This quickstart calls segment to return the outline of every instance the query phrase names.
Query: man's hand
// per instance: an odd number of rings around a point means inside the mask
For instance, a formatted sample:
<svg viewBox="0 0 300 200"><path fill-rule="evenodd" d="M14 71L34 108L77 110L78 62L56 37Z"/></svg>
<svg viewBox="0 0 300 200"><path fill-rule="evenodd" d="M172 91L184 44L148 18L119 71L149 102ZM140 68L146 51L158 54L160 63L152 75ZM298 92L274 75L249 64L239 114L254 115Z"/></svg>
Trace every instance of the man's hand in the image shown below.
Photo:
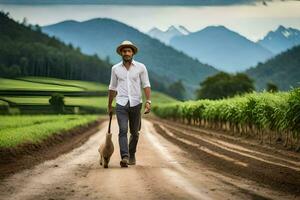
<svg viewBox="0 0 300 200"><path fill-rule="evenodd" d="M151 109L151 105L148 101L147 103L146 101L145 106L144 114L146 114L150 113Z"/></svg>

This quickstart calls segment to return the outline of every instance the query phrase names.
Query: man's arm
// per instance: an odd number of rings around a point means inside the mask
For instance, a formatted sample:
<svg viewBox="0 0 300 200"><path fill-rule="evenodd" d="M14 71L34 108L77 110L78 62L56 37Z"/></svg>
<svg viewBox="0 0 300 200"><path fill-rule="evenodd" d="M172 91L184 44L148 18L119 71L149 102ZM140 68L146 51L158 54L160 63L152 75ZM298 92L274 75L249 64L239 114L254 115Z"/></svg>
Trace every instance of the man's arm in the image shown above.
<svg viewBox="0 0 300 200"><path fill-rule="evenodd" d="M109 86L108 97L109 98L108 101L108 111L109 113L112 112L112 104L113 100L117 93L117 77L112 67L111 72L111 77Z"/></svg>
<svg viewBox="0 0 300 200"><path fill-rule="evenodd" d="M109 90L108 93L109 93L108 96L109 96L108 105L111 106L114 98L116 96L117 92L118 91L113 90Z"/></svg>
<svg viewBox="0 0 300 200"><path fill-rule="evenodd" d="M146 101L149 100L151 100L151 87L149 79L147 70L145 66L143 66L144 68L143 72L141 74L141 79L145 94L146 98ZM151 108L151 104L146 102L145 104L145 109L144 114L146 114L150 112Z"/></svg>
<svg viewBox="0 0 300 200"><path fill-rule="evenodd" d="M142 87L144 88L145 96L146 96L146 100L151 100L151 87L149 79L148 72L146 66L143 66L143 70L144 69L142 73L141 74Z"/></svg>
<svg viewBox="0 0 300 200"><path fill-rule="evenodd" d="M151 87L145 87L144 90L145 95L146 99L147 100L151 100Z"/></svg>

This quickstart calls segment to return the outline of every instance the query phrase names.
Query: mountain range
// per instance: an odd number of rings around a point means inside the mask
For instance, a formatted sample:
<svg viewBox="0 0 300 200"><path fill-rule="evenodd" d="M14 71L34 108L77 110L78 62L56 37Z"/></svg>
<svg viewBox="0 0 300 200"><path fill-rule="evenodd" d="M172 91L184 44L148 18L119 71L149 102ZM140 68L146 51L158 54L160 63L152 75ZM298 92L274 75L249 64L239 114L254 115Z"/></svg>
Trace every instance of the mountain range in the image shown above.
<svg viewBox="0 0 300 200"><path fill-rule="evenodd" d="M173 25L172 25L165 31L163 31L158 28L154 27L147 32L147 34L154 38L156 38L165 43L165 44L169 44L171 38L175 37L176 36L188 35L191 32L185 28L186 27L179 25L181 26L176 27Z"/></svg>
<svg viewBox="0 0 300 200"><path fill-rule="evenodd" d="M262 39L256 42L252 41L241 35L223 26L210 26L195 32L191 32L182 26L174 27L176 26L170 26L166 31L162 31L154 27L148 32L149 36L156 38L169 45L187 54L192 57L199 59L202 62L210 64L220 70L230 72L236 72L246 70L251 67L256 66L258 63L263 62L288 49L300 44L300 31L293 28L287 28L281 25L275 30L270 32Z"/></svg>
<svg viewBox="0 0 300 200"><path fill-rule="evenodd" d="M68 79L92 81L108 84L110 80L110 73L111 63L102 60L97 56L91 56L83 54L78 48L74 48L71 44L67 45L54 37L50 37L46 34L42 33L40 27L17 22L10 18L8 13L0 12L0 77L13 78L25 76L37 76L52 77L64 79Z"/></svg>
<svg viewBox="0 0 300 200"><path fill-rule="evenodd" d="M278 54L292 47L300 44L300 30L291 27L287 28L281 25L274 31L271 31L262 39L257 42L257 43L273 52L274 54Z"/></svg>
<svg viewBox="0 0 300 200"><path fill-rule="evenodd" d="M258 62L262 62L273 56L273 53L269 50L251 41L245 37L235 32L230 30L223 26L209 26L201 30L191 33L187 35L175 36L170 40L170 45L177 49L182 51L191 56L203 62L214 66L218 69L223 71L232 72L243 71L251 66L255 66Z"/></svg>
<svg viewBox="0 0 300 200"><path fill-rule="evenodd" d="M262 39L256 42L257 46L259 45L272 52L274 56L264 61L259 61L258 63L243 71L242 72L250 76L255 82L255 86L257 90L261 90L266 89L267 83L273 83L277 85L280 90L288 90L292 87L299 87L300 85L300 31L296 29L292 28L287 28L283 26L279 26L276 30L270 32ZM226 35L226 31L231 38L235 35L237 41L241 40L241 36L221 26L216 27L210 26L205 30L210 29L215 31L206 34L212 37L212 39L208 45L212 43L219 43L215 40L221 36L217 37L213 32L218 32L219 30L222 34L220 35ZM186 37L193 34L191 32L183 34L179 34L175 36ZM172 30L172 32L177 33L172 29L177 28L173 26L168 29L163 33L167 34L168 30ZM237 51L244 51L245 45L240 49L235 50ZM223 46L226 44L220 40L221 45ZM255 43L252 42L251 44L255 46ZM236 42L232 42L232 46ZM234 55L238 55L237 53L233 53ZM202 33L205 29L200 31ZM189 45L190 49L192 44ZM184 26L182 30L185 30ZM207 38L202 40L207 40ZM222 29L224 30L222 33Z"/></svg>
<svg viewBox="0 0 300 200"><path fill-rule="evenodd" d="M75 46L79 47L84 53L92 55L96 54L104 59L108 59L113 63L119 62L122 58L115 51L116 47L124 40L130 40L138 46L139 50L138 54L135 55L135 59L143 62L149 71L150 77L156 77L167 85L172 83L181 79L187 91L187 97L194 97L194 92L198 87L200 82L204 80L205 78L218 72L218 70L211 66L200 62L177 50L165 44L134 28L116 20L105 18L96 18L81 22L70 20L65 21L54 24L41 27L43 32L53 36L55 36L66 43L71 43Z"/></svg>
<svg viewBox="0 0 300 200"><path fill-rule="evenodd" d="M266 88L267 83L273 83L278 86L279 90L288 90L294 87L300 87L300 45L291 48L279 54L273 58L268 60L264 63L260 63L256 66L249 69L244 72L255 80L255 85L257 90L261 90Z"/></svg>
<svg viewBox="0 0 300 200"><path fill-rule="evenodd" d="M92 57L81 53L80 47L75 47L71 42L67 45L59 40L56 36L49 36L43 33L39 26L19 24L8 17L7 13L0 12L0 75L3 77L28 76L44 76L73 79L99 81L105 83L109 83L109 78L110 68L112 64L110 58L106 56L106 60L100 59L94 52ZM195 74L206 72L206 76L210 75L204 70L212 70L211 75L219 72L208 65L204 65L197 61L192 59L185 55L144 34L137 32L130 27L116 21L104 19L93 19L85 22L67 21L61 23L55 24L55 26L62 25L58 30L66 28L64 23L71 24L71 28L69 31L79 32L83 38L87 37L82 32L89 36L100 34L100 43L94 39L96 46L107 47L102 40L107 38L105 34L101 35L99 31L94 32L93 29L83 30L92 24L101 22L101 28L107 29L107 24L116 23L113 30L109 30L112 36L119 35L120 32L113 34L116 30L122 31L128 34L134 32L135 38L148 43L145 44L141 43L146 49L140 47L140 53L146 50L153 55L153 60L158 60L162 61L160 66L162 69L152 65L148 65L149 72L152 85L159 86L166 83L174 83L170 80L185 78L185 82L188 79L193 79ZM286 50L273 57L265 62L259 62L257 66L252 67L244 72L255 80L256 89L259 90L266 88L266 84L270 82L274 83L278 86L280 90L287 90L292 87L300 87L300 44ZM151 59L149 56L143 55L142 61ZM115 51L115 46L110 46L111 51ZM88 23L87 27L81 25L81 23ZM72 34L65 36L71 38ZM178 76L172 78L177 72ZM171 61L176 56L175 62ZM198 88L196 83L193 87ZM75 36L74 40L79 39ZM173 64L169 67L168 63ZM158 75L157 71L162 72ZM88 30L92 32L85 33ZM190 65L196 63L196 66ZM282 34L287 33L280 31ZM107 23L104 27L103 23Z"/></svg>

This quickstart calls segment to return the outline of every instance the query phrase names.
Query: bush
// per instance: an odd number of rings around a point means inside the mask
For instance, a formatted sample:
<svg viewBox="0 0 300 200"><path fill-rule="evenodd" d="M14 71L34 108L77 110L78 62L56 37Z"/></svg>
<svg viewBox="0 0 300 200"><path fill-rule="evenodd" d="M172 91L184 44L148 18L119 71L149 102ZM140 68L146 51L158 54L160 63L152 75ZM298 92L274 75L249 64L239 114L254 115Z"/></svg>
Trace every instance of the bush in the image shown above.
<svg viewBox="0 0 300 200"><path fill-rule="evenodd" d="M50 99L49 100L50 105L52 106L55 111L55 112L60 113L64 113L64 105L65 107L64 99L64 95L59 93L53 93Z"/></svg>

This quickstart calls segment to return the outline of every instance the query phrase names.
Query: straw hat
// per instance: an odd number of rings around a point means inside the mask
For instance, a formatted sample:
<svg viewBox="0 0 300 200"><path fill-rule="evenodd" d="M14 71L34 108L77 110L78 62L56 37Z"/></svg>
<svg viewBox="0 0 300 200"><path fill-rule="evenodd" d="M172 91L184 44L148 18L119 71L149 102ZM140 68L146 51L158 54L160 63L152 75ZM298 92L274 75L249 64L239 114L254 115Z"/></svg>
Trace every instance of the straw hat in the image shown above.
<svg viewBox="0 0 300 200"><path fill-rule="evenodd" d="M116 48L116 52L120 55L121 55L121 49L124 47L131 47L133 50L135 55L138 51L138 49L131 41L125 40Z"/></svg>

